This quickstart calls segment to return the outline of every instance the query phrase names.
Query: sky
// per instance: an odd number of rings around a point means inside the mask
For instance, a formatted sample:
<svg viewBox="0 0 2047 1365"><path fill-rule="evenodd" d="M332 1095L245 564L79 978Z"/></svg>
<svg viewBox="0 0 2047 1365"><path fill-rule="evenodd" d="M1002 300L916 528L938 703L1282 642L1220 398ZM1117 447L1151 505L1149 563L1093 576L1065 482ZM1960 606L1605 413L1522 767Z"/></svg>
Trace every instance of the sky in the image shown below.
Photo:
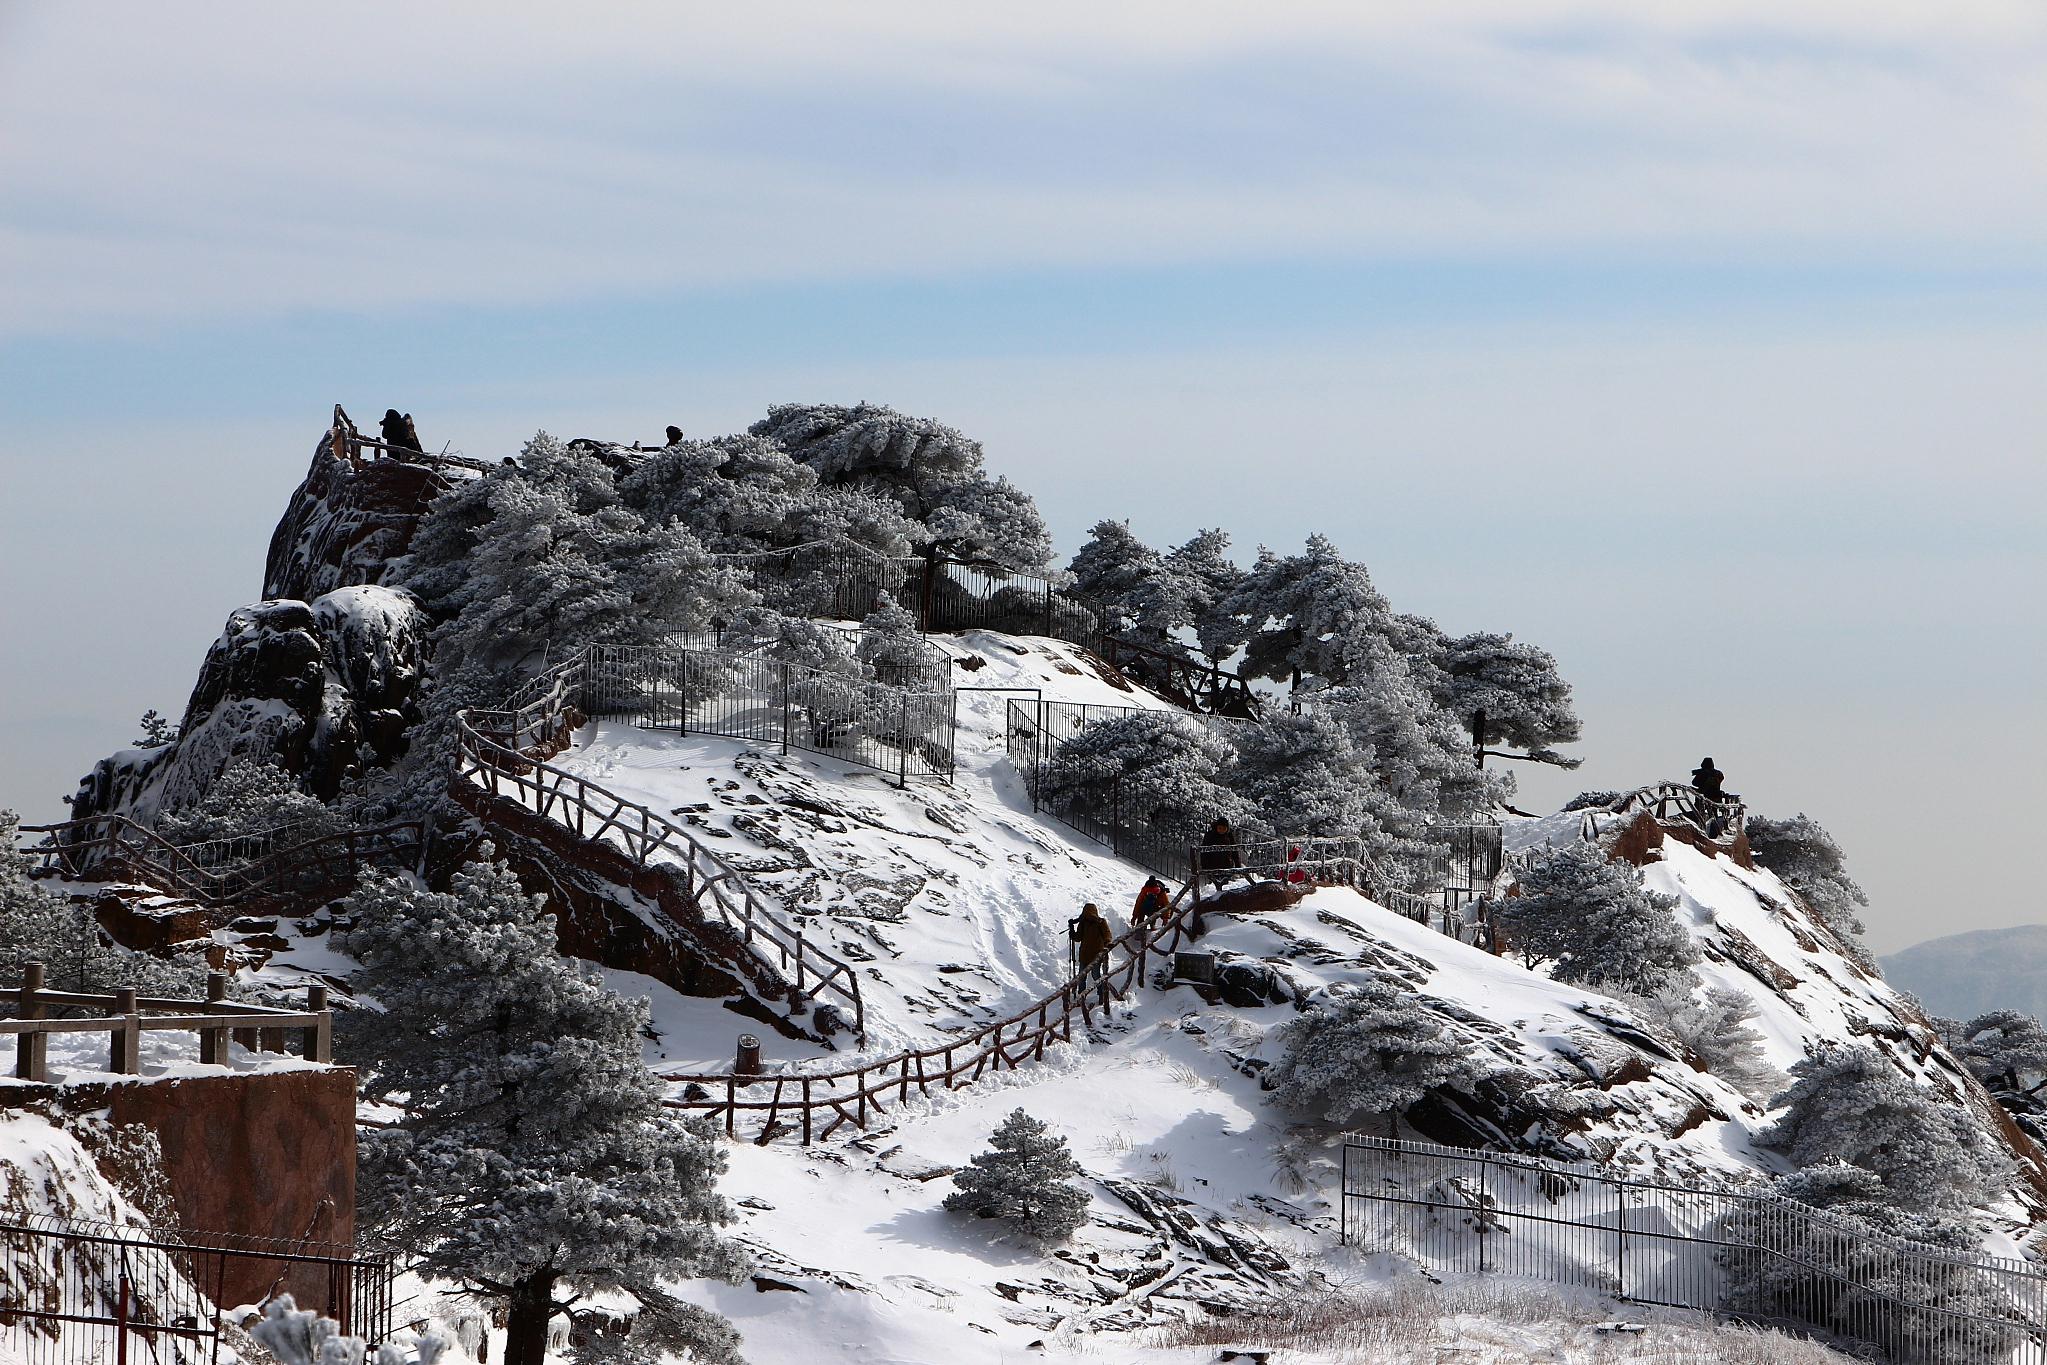
<svg viewBox="0 0 2047 1365"><path fill-rule="evenodd" d="M1105 516L1162 545L1221 525L1242 557L1327 532L1395 602L1455 630L1506 629L1557 654L1587 722L1581 770L1524 774L1523 805L1683 775L1709 752L1755 809L1818 817L1846 847L1880 952L1945 933L2047 919L2021 861L2034 843L2047 649L2047 12L2033 0L1605 3L844 5L161 5L0 2L0 804L42 819L148 706L176 715L227 612L257 597L266 540L337 401L366 422L391 404L413 412L428 445L499 457L536 430L624 439L738 430L779 401L877 401L960 426L1040 502L1066 554Z"/></svg>

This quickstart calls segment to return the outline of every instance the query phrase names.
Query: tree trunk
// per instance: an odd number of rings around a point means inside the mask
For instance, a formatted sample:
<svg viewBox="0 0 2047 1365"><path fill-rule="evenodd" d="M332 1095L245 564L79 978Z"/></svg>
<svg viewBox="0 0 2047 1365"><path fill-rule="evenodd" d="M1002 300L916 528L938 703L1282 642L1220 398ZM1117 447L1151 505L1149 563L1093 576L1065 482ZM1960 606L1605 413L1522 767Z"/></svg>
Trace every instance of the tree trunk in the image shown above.
<svg viewBox="0 0 2047 1365"><path fill-rule="evenodd" d="M504 1365L545 1365L549 1323L553 1312L552 1296L556 1280L556 1273L550 1270L536 1272L515 1284L508 1298L508 1314Z"/></svg>

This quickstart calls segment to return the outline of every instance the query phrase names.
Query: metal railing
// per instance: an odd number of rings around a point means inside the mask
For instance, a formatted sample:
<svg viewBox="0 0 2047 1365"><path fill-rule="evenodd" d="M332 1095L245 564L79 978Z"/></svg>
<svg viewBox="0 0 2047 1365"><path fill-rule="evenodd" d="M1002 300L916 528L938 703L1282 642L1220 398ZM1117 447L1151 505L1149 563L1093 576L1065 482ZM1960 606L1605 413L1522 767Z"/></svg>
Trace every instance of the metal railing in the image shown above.
<svg viewBox="0 0 2047 1365"><path fill-rule="evenodd" d="M0 1357L26 1365L107 1365L124 1360L169 1365L214 1365L248 1357L236 1347L247 1340L225 1318L230 1309L289 1291L301 1305L337 1318L344 1334L362 1336L374 1347L393 1331L393 1264L344 1244L158 1229L15 1214L0 1222Z"/></svg>
<svg viewBox="0 0 2047 1365"><path fill-rule="evenodd" d="M584 651L578 705L587 716L624 716L643 728L710 734L814 752L894 774L900 784L919 776L950 782L955 770L955 711L952 691L912 690L873 680L779 661L759 655L673 646L597 646Z"/></svg>
<svg viewBox="0 0 2047 1365"><path fill-rule="evenodd" d="M1497 1273L1582 1286L1628 1301L1708 1311L1816 1335L1897 1365L2040 1365L2047 1362L2047 1271L2038 1266L1888 1238L1867 1226L1757 1190L1695 1186L1636 1178L1595 1166L1383 1138L1361 1138L1345 1145L1340 1200L1344 1242L1413 1258L1434 1272Z"/></svg>
<svg viewBox="0 0 2047 1365"><path fill-rule="evenodd" d="M198 1034L200 1064L225 1065L230 1039L251 1051L287 1053L287 1034L302 1034L301 1056L318 1063L331 1063L332 1024L325 985L309 985L307 1012L282 1011L227 1001L227 974L209 973L207 998L202 1001L140 996L132 987L105 994L48 990L44 963L24 963L24 979L14 986L0 985L0 1006L12 1005L13 1019L0 1019L0 1037L15 1037L15 1078L31 1082L48 1082L48 1038L61 1033L101 1033L109 1036L107 1071L120 1075L140 1074L140 1040L143 1032L181 1031ZM51 1011L88 1011L83 1017L55 1017Z"/></svg>

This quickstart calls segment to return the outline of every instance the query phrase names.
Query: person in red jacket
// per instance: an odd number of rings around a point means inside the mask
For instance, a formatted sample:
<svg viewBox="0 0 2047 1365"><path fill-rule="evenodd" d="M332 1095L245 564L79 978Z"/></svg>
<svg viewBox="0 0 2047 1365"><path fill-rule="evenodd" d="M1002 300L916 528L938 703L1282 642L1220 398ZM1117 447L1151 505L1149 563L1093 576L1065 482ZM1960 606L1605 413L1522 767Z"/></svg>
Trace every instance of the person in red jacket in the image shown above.
<svg viewBox="0 0 2047 1365"><path fill-rule="evenodd" d="M1155 919L1164 915L1170 904L1170 894L1162 881L1156 876L1150 876L1138 894L1133 906L1132 917L1133 926L1140 929L1147 928Z"/></svg>

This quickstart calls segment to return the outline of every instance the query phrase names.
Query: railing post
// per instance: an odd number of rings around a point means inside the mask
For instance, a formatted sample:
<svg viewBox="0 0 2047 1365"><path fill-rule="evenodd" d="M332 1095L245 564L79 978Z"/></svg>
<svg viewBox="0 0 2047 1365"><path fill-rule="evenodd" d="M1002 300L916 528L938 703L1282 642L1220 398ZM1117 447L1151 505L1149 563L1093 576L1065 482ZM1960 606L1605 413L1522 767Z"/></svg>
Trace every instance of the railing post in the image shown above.
<svg viewBox="0 0 2047 1365"><path fill-rule="evenodd" d="M780 664L781 682L782 729L781 744L783 755L790 753L791 728L791 702L790 691L791 669L787 661Z"/></svg>
<svg viewBox="0 0 2047 1365"><path fill-rule="evenodd" d="M16 1078L33 1082L47 1080L47 1034L31 1032L18 1035L17 1044ZM24 965L22 988L19 993L18 1018L24 1021L44 1019L48 1008L35 998L45 985L45 965L40 962L29 962Z"/></svg>
<svg viewBox="0 0 2047 1365"><path fill-rule="evenodd" d="M226 1065L228 1058L228 1029L222 1025L201 1029L200 1034L199 1060L203 1065ZM227 992L227 976L221 972L209 972L207 982L206 1001L210 1005L225 1001ZM208 1013L220 1013L209 1009Z"/></svg>
<svg viewBox="0 0 2047 1365"><path fill-rule="evenodd" d="M133 986L115 990L114 1013L119 1017L119 1026L112 1031L109 1070L118 1075L134 1075L139 1073L140 1022L138 1004L138 992Z"/></svg>
<svg viewBox="0 0 2047 1365"><path fill-rule="evenodd" d="M308 987L308 1010L319 1017L308 1031L309 1060L324 1064L332 1062L332 1022L328 988L323 984L314 984Z"/></svg>

